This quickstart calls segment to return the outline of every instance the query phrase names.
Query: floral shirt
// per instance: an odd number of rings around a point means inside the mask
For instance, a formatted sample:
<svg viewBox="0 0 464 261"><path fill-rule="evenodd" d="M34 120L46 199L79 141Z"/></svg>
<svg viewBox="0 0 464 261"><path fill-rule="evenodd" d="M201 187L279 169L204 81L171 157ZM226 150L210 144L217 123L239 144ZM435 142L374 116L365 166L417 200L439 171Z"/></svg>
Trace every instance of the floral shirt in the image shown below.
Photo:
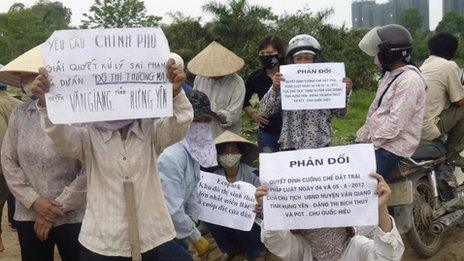
<svg viewBox="0 0 464 261"><path fill-rule="evenodd" d="M279 141L281 150L320 148L328 146L331 143L333 135L331 125L331 120L334 116L339 117L344 116L347 111L346 107L342 109L305 110L281 110L281 100L280 93L275 91L271 87L267 93L260 102L260 112L264 115L268 117L280 111L282 111L282 118L283 122L282 129ZM347 105L348 103L348 96L347 97Z"/></svg>
<svg viewBox="0 0 464 261"><path fill-rule="evenodd" d="M79 223L83 220L86 198L86 177L81 170L81 164L78 160L61 156L53 150L51 141L41 127L39 113L36 108L34 100L21 105L14 109L11 115L8 128L3 142L1 159L4 175L10 189L16 199L16 207L14 219L18 221L36 221L36 213L31 209L32 205L39 196L54 199L62 204L63 211L67 214L55 222L54 226L71 223Z"/></svg>

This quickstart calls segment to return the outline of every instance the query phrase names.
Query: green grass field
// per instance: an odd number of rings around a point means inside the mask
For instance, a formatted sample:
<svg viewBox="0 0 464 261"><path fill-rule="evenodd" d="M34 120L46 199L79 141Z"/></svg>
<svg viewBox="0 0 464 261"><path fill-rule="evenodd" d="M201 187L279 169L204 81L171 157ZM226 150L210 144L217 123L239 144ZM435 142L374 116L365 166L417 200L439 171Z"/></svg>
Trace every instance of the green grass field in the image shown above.
<svg viewBox="0 0 464 261"><path fill-rule="evenodd" d="M333 118L332 125L334 133L333 145L345 145L354 143L356 135L357 130L362 126L366 118L367 113L370 105L375 95L374 91L363 90L359 90L352 93L349 104L348 111L346 116L342 118Z"/></svg>

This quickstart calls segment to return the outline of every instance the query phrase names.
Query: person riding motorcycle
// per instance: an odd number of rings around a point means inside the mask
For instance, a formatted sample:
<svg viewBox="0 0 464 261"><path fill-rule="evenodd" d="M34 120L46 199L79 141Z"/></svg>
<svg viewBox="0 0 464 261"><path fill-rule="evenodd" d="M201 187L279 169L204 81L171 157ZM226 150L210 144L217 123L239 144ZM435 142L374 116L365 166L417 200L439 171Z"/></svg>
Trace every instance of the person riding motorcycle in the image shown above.
<svg viewBox="0 0 464 261"><path fill-rule="evenodd" d="M458 45L458 40L455 36L445 33L439 33L431 38L428 42L428 47L430 55L424 62L420 68L427 84L425 112L422 131L422 138L429 141L444 140L449 161L452 165L464 168L464 159L459 153L464 150L464 89L460 79L461 71L457 64L453 61Z"/></svg>
<svg viewBox="0 0 464 261"><path fill-rule="evenodd" d="M370 106L365 124L357 133L357 143L373 143L376 149L377 172L388 181L391 172L401 159L411 157L419 144L420 140L424 110L426 84L418 68L412 64L411 55L413 40L409 31L401 25L392 24L374 28L366 34L359 44L360 49L370 56L374 57L374 63L383 70L383 75L379 82L379 86L374 100Z"/></svg>

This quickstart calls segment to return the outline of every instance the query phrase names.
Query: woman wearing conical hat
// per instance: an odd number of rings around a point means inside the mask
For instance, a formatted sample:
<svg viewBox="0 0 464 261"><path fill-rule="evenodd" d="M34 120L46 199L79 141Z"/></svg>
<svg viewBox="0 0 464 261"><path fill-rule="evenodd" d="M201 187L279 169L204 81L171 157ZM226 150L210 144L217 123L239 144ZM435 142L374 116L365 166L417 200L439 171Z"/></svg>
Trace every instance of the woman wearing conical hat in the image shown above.
<svg viewBox="0 0 464 261"><path fill-rule="evenodd" d="M215 173L224 176L231 183L239 181L250 183L256 187L260 186L257 169L248 165L258 158L258 147L253 143L245 139L240 136L228 131L224 131L220 136L215 139L216 148L220 167ZM222 253L224 253L223 260L229 260L238 254L245 253L247 260L254 260L263 255L264 247L260 239L260 227L255 223L250 231L242 231L213 224L207 223L206 224Z"/></svg>
<svg viewBox="0 0 464 261"><path fill-rule="evenodd" d="M193 74L197 75L195 79L193 89L198 90L206 94L210 98L212 110L221 118L213 122L213 127L215 138L226 130L239 134L241 131L241 112L245 95L245 85L243 80L237 73L244 65L244 60L215 41L213 42L193 58L188 64L188 70Z"/></svg>
<svg viewBox="0 0 464 261"><path fill-rule="evenodd" d="M32 99L15 108L10 116L9 123L3 142L1 159L4 176L10 190L16 199L16 209L14 217L16 224L21 252L22 260L53 260L55 243L63 260L77 260L80 250L78 239L85 208L86 199L86 177L83 173L81 164L78 160L62 156L54 151L51 143L41 126L39 113L36 106L36 100L31 91L32 83L37 76L42 63L41 46L37 46L9 63L4 67L0 69L0 81L13 86L20 87Z"/></svg>

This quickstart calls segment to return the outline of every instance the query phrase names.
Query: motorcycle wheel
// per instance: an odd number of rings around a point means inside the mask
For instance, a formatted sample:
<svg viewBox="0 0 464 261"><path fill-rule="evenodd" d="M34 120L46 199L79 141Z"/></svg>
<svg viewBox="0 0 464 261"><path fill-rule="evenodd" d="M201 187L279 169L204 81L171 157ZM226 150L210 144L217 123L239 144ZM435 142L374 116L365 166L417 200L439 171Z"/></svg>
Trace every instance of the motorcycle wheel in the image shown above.
<svg viewBox="0 0 464 261"><path fill-rule="evenodd" d="M437 235L433 234L430 228L433 221L432 213L434 208L434 204L432 190L428 181L425 177L418 182L415 188L413 203L413 214L412 227L406 234L409 243L416 253L422 257L431 257L439 251L443 244L443 235Z"/></svg>

